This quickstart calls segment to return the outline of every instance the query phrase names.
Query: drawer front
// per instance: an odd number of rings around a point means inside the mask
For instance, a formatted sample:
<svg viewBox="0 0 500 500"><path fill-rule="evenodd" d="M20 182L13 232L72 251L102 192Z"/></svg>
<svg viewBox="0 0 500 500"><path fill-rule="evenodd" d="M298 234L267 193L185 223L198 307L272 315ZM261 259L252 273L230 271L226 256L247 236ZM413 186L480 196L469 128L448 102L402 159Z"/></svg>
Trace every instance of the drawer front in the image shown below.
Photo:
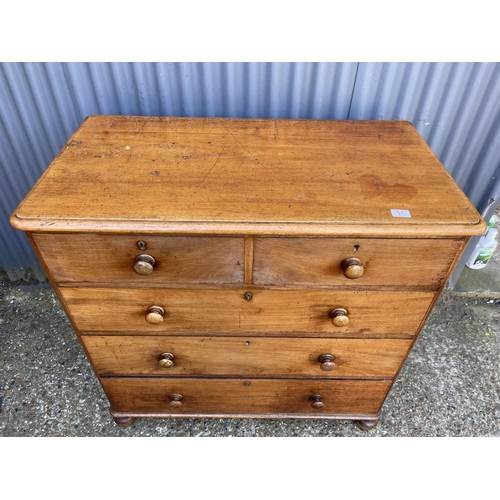
<svg viewBox="0 0 500 500"><path fill-rule="evenodd" d="M152 337L122 336L83 336L82 340L100 376L120 375L203 376L302 377L364 378L393 378L404 360L411 344L411 340L366 340L278 338L251 337L245 338L209 337Z"/></svg>
<svg viewBox="0 0 500 500"><path fill-rule="evenodd" d="M102 378L101 382L113 409L119 412L141 412L148 413L218 415L242 415L297 414L308 415L312 417L326 415L377 415L391 385L391 381L342 381L233 379L229 380L199 379L175 379L153 378L148 379L126 378ZM312 407L312 402L310 398L315 395L321 395L323 407L318 409ZM177 393L182 399L171 405Z"/></svg>
<svg viewBox="0 0 500 500"><path fill-rule="evenodd" d="M134 286L151 286L168 283L212 283L243 283L244 255L244 238L233 237L139 236L84 234L65 235L61 234L33 234L33 238L43 259L50 271L54 280L59 283L119 283ZM133 269L140 255L153 256L154 262L153 268L147 258L139 258L139 272L152 272L146 275L139 274ZM139 248L138 242L145 243Z"/></svg>
<svg viewBox="0 0 500 500"><path fill-rule="evenodd" d="M373 286L414 287L423 287L430 290L437 290L441 285L462 246L462 239L368 239L314 238L273 238L257 237L254 244L254 283L270 285L305 285L355 287ZM364 270L362 276L356 279L349 279L344 276L343 260L354 257L359 259Z"/></svg>
<svg viewBox="0 0 500 500"><path fill-rule="evenodd" d="M61 288L61 292L80 332L134 332L151 335L156 332L189 333L198 332L223 333L309 333L316 337L325 334L332 336L340 334L368 335L375 333L415 335L434 297L434 293L418 292L311 290L260 290L182 289L145 289ZM345 309L348 325L335 327L329 314L340 309ZM153 306L163 308L164 314L159 324L150 324L146 319Z"/></svg>

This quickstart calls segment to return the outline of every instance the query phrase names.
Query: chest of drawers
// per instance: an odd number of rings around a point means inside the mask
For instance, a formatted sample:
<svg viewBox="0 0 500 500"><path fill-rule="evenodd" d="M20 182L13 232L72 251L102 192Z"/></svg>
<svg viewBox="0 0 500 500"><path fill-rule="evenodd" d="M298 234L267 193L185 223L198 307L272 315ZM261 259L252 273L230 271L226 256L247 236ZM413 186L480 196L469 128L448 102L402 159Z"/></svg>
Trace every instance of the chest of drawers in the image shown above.
<svg viewBox="0 0 500 500"><path fill-rule="evenodd" d="M470 237L484 233L484 221L410 123L401 121L332 121L88 116L10 218L13 226L27 233L110 402L110 413L118 425L128 426L138 417L246 417L352 419L366 430L378 423L383 402Z"/></svg>

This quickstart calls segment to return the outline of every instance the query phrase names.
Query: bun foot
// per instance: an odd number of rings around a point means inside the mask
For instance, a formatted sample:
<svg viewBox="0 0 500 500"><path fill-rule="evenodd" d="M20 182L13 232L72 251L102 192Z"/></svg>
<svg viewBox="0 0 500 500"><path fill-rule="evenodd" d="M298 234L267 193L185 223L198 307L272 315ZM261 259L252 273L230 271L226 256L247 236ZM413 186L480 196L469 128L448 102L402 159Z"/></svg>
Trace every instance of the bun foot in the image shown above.
<svg viewBox="0 0 500 500"><path fill-rule="evenodd" d="M114 420L117 425L123 428L131 426L134 422L135 422L136 418L130 417L113 417Z"/></svg>
<svg viewBox="0 0 500 500"><path fill-rule="evenodd" d="M354 421L361 430L368 431L374 429L377 425L380 419L381 418L374 420L362 420Z"/></svg>

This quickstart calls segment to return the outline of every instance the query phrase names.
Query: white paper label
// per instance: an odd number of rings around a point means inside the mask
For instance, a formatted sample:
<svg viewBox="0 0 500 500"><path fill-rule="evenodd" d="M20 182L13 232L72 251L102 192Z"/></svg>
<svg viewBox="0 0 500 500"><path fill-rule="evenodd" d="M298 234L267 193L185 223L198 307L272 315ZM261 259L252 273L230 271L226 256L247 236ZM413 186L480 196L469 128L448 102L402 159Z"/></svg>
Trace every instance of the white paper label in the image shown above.
<svg viewBox="0 0 500 500"><path fill-rule="evenodd" d="M391 209L391 213L393 217L402 217L411 218L411 214L410 214L409 210L395 209Z"/></svg>

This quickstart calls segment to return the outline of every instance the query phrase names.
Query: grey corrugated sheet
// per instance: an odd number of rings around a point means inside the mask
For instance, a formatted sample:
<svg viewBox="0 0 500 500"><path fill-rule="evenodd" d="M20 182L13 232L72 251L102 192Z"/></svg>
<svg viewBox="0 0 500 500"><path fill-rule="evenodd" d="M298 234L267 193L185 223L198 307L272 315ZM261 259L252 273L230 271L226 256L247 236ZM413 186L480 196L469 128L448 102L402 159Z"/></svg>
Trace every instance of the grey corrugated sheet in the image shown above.
<svg viewBox="0 0 500 500"><path fill-rule="evenodd" d="M500 63L364 63L359 66L349 119L403 119L411 121L447 169L478 209L483 212L490 198L498 196L500 171Z"/></svg>
<svg viewBox="0 0 500 500"><path fill-rule="evenodd" d="M490 198L499 198L500 109L500 65L495 63L352 63L4 63L0 65L0 173L2 177L0 188L0 265L14 279L25 277L27 268L32 268L39 279L43 273L24 235L12 229L8 222L9 215L82 120L90 114L101 114L334 119L404 119L413 122L434 151L480 211L484 211Z"/></svg>

